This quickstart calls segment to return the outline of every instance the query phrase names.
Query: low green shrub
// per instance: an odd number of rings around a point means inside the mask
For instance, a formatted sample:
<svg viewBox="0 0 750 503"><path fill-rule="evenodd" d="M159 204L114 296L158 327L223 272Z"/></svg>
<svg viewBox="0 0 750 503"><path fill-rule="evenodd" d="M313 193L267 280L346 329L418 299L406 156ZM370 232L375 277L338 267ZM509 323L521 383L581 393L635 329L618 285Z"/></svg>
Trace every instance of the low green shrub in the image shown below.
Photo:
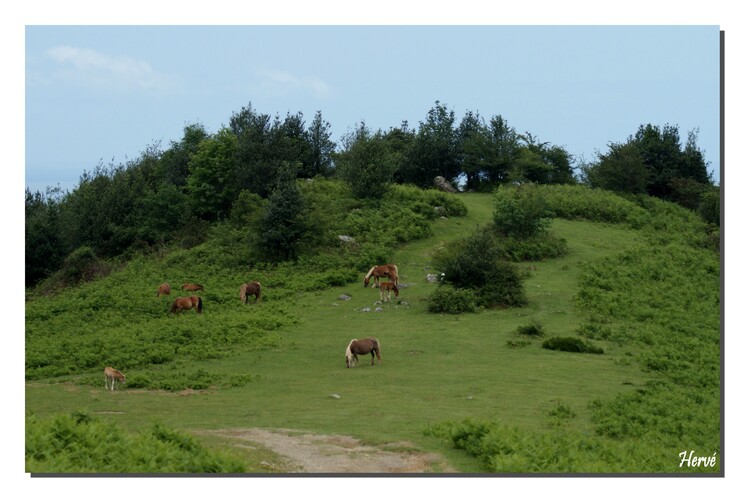
<svg viewBox="0 0 750 503"><path fill-rule="evenodd" d="M493 224L495 229L500 235L521 240L535 236L545 231L550 223L550 219L553 215L547 207L547 203L535 184L524 184L517 186L501 186L495 191L494 203Z"/></svg>
<svg viewBox="0 0 750 503"><path fill-rule="evenodd" d="M649 219L649 214L639 205L612 192L601 189L592 189L582 185L540 185L536 189L544 200L547 208L555 217L569 219L582 219L600 222L617 223L626 223L635 228L642 228Z"/></svg>
<svg viewBox="0 0 750 503"><path fill-rule="evenodd" d="M156 390L179 391L188 389L197 390L203 390L215 388L229 388L242 386L259 378L257 375L231 375L211 373L203 370L197 370L192 372L140 372L129 375L127 379L127 386L131 388Z"/></svg>
<svg viewBox="0 0 750 503"><path fill-rule="evenodd" d="M524 305L527 301L523 288L523 281L520 273L514 265L502 259L498 238L490 227L485 227L463 240L452 243L434 255L434 268L444 273L443 281L459 289L470 289L475 292L477 304L486 307L507 307Z"/></svg>
<svg viewBox="0 0 750 503"><path fill-rule="evenodd" d="M518 326L516 329L516 334L534 337L540 337L544 336L544 329L541 323L537 321L533 321L527 324Z"/></svg>
<svg viewBox="0 0 750 503"><path fill-rule="evenodd" d="M579 338L571 337L556 337L548 339L543 342L542 347L546 349L560 351L584 353L603 354L603 349L586 342Z"/></svg>
<svg viewBox="0 0 750 503"><path fill-rule="evenodd" d="M515 262L530 261L538 261L561 257L568 253L567 241L563 238L557 237L547 232L543 232L531 237L524 239L519 239L510 237L501 239L499 243L501 256L508 260Z"/></svg>
<svg viewBox="0 0 750 503"><path fill-rule="evenodd" d="M432 292L428 299L428 311L434 313L458 314L463 313L470 313L476 311L476 297L473 291L467 289L455 288L449 285L442 285Z"/></svg>
<svg viewBox="0 0 750 503"><path fill-rule="evenodd" d="M507 343L506 344L509 348L514 349L522 348L530 345L532 341L526 340L509 340L505 342Z"/></svg>
<svg viewBox="0 0 750 503"><path fill-rule="evenodd" d="M716 473L722 470L718 461L714 467L679 467L678 447L655 442L651 439L633 439L626 442L592 435L574 430L565 424L575 413L563 405L550 412L550 429L546 431L531 431L487 420L469 419L461 421L449 421L429 426L425 431L426 435L444 439L481 461L485 470L491 473L535 473L556 474L567 473Z"/></svg>
<svg viewBox="0 0 750 503"><path fill-rule="evenodd" d="M127 432L111 421L104 421L81 412L67 415L59 415L45 419L40 419L33 415L26 416L25 447L26 471L32 473L244 473L247 469L245 462L224 452L207 449L190 436L157 423L149 430L135 434Z"/></svg>

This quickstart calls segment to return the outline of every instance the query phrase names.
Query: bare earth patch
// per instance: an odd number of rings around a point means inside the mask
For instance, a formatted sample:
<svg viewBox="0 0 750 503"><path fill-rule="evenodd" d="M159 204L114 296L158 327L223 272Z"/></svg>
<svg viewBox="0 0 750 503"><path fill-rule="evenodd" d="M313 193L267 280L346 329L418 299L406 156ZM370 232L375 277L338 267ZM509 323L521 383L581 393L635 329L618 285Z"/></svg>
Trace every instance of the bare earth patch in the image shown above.
<svg viewBox="0 0 750 503"><path fill-rule="evenodd" d="M287 473L403 473L452 472L439 455L419 452L405 444L390 444L383 447L367 446L354 437L335 435L320 435L290 430L269 430L255 429L234 429L203 431L204 434L211 434L239 440L237 447L252 448L243 442L259 444L288 460L283 469Z"/></svg>

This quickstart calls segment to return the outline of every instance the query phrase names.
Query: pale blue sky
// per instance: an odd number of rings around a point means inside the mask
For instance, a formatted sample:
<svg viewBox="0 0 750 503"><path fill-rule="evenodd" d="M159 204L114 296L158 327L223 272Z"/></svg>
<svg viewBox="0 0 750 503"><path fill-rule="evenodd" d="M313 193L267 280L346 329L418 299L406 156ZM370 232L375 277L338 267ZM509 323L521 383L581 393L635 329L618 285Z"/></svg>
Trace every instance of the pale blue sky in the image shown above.
<svg viewBox="0 0 750 503"><path fill-rule="evenodd" d="M625 141L643 123L679 125L683 142L691 129L698 130L698 145L705 153L716 182L719 177L719 26L149 26L29 26L25 27L26 186L39 191L52 184L72 189L83 172L93 170L99 162L122 164L161 140L162 149L181 139L184 125L199 122L212 134L249 102L257 111L271 115L302 112L308 124L318 109L331 124L334 141L362 120L373 129L399 126L404 119L415 128L438 99L455 112L457 124L467 111L479 112L486 120L499 113L519 132L530 132L541 141L559 145L578 158L593 160L597 151L606 151L609 143Z"/></svg>

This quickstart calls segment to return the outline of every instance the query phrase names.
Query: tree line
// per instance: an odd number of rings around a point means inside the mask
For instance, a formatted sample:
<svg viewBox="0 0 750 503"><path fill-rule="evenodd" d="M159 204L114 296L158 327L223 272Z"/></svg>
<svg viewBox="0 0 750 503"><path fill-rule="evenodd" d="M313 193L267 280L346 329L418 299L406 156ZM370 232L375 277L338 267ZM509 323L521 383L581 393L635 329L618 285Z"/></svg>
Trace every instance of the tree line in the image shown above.
<svg viewBox="0 0 750 503"><path fill-rule="evenodd" d="M293 258L288 241L301 231L295 228L294 216L304 206L295 180L333 176L345 181L357 198L375 199L393 183L430 187L437 175L462 186L463 190L490 191L502 184L520 183L553 184L583 184L627 194L658 196L700 212L708 221L719 225L719 190L710 180L703 153L697 146L697 135L692 131L683 147L676 126L644 125L623 143L611 143L595 162L579 164L580 173L576 176L573 157L563 147L541 141L529 132L519 133L499 114L486 121L478 112L467 111L462 119L438 100L415 129L406 122L395 128L374 130L361 121L337 142L331 138L331 126L318 111L308 125L301 112L283 117L260 113L249 104L231 115L228 124L212 135L200 124L185 125L182 138L163 148L159 144L148 147L137 158L120 165L99 165L81 175L78 186L68 193L49 188L46 193L26 191L26 286L32 286L62 267L66 260L84 260L88 256L112 258L134 250L175 242L188 246L199 242L213 223L231 220L233 215L263 205L260 228L263 243L277 252L272 255L279 260Z"/></svg>

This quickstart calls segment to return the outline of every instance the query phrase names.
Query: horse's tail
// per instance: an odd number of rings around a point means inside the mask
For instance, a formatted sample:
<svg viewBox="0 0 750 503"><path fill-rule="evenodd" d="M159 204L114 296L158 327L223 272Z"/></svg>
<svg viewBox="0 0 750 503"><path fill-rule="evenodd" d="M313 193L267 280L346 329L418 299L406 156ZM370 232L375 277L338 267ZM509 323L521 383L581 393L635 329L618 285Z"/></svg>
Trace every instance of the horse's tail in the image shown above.
<svg viewBox="0 0 750 503"><path fill-rule="evenodd" d="M393 282L396 286L398 283L399 277L398 268L394 263L392 266L392 267L395 277L391 279L393 279Z"/></svg>
<svg viewBox="0 0 750 503"><path fill-rule="evenodd" d="M176 298L171 307L170 313L175 313L177 309L178 305L177 306L177 301Z"/></svg>
<svg viewBox="0 0 750 503"><path fill-rule="evenodd" d="M202 301L201 297L198 297L197 305L196 310L198 313L202 313Z"/></svg>

